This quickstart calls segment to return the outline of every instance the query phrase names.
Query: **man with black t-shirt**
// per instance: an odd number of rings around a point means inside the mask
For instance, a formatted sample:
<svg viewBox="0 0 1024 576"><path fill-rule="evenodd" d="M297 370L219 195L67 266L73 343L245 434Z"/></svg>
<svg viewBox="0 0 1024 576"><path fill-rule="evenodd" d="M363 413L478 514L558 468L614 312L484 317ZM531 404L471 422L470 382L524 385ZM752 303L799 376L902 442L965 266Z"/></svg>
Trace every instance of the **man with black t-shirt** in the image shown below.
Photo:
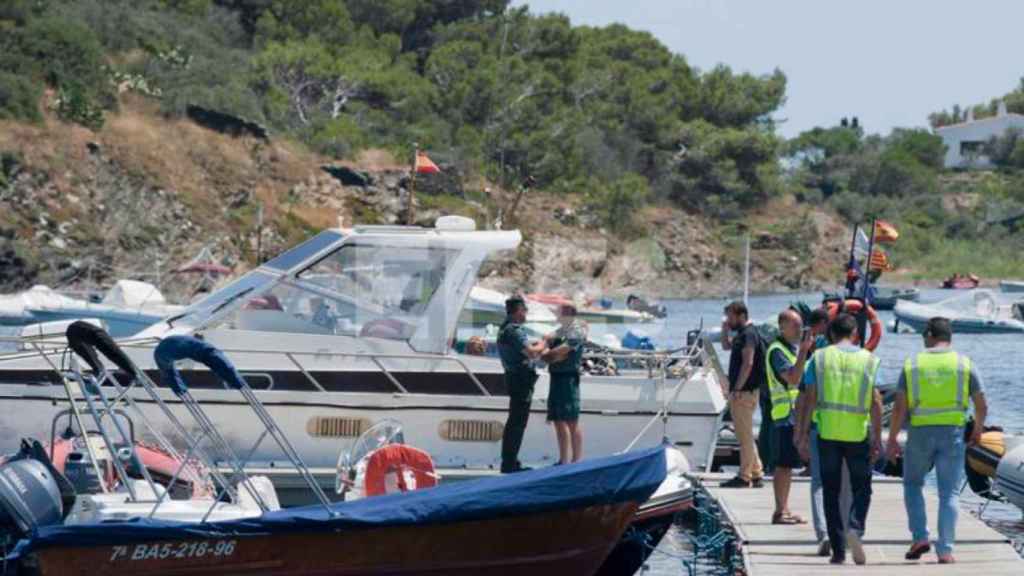
<svg viewBox="0 0 1024 576"><path fill-rule="evenodd" d="M760 390L765 384L765 345L749 317L746 305L739 301L729 304L725 309L726 318L722 328L722 347L731 351L729 370L729 407L734 425L736 437L740 445L740 470L735 478L723 483L721 487L740 488L761 487L764 473L753 434L753 415L758 406Z"/></svg>

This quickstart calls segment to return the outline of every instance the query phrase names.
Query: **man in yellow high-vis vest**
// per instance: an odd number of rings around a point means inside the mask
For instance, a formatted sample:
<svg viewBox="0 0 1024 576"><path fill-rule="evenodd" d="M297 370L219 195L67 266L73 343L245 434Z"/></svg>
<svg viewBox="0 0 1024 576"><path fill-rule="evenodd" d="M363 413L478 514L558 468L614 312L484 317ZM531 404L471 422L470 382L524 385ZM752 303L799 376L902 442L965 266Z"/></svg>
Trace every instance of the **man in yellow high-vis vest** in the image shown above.
<svg viewBox="0 0 1024 576"><path fill-rule="evenodd" d="M806 404L815 408L817 413L819 463L823 486L825 515L832 556L830 563L843 564L849 549L856 564L864 564L866 559L862 542L871 498L872 464L882 450L880 441L882 408L881 399L875 385L879 364L878 357L854 344L857 334L857 320L848 314L840 314L831 322L830 329L835 344L815 352L808 369L809 386L805 389ZM849 515L848 527L844 525L839 500L844 462L848 469L853 501ZM799 452L805 457L809 454L808 430L802 429L798 443Z"/></svg>
<svg viewBox="0 0 1024 576"><path fill-rule="evenodd" d="M774 461L773 484L775 500L775 510L772 517L772 524L804 524L805 520L789 511L789 498L792 481L793 469L798 468L804 463L795 446L794 430L795 420L795 406L808 354L815 342L809 331L803 331L803 319L796 310L789 309L779 314L778 319L780 334L767 348L765 369L769 388L774 438Z"/></svg>
<svg viewBox="0 0 1024 576"><path fill-rule="evenodd" d="M923 489L925 475L935 466L939 499L938 538L935 545L939 563L954 563L952 552L959 506L958 497L963 471L966 415L969 399L974 403L974 422L969 441L974 444L980 439L987 413L987 405L977 369L968 357L951 349L952 325L948 319L937 317L929 320L924 332L925 350L907 359L900 377L899 390L894 405L887 451L890 458L896 458L901 452L898 437L908 410L910 416L903 465L904 500L913 542L905 557L909 560L917 560L930 550L929 536Z"/></svg>

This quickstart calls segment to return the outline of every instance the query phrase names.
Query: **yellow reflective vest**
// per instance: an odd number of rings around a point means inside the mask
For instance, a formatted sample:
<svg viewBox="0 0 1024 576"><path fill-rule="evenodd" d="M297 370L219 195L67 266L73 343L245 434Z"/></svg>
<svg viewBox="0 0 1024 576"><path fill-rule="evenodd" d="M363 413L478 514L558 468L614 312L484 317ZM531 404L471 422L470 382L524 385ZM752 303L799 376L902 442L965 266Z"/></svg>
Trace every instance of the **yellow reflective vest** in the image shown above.
<svg viewBox="0 0 1024 576"><path fill-rule="evenodd" d="M776 340L769 346L765 355L766 370L769 386L771 405L771 417L773 422L785 421L789 416L795 404L799 391L799 386L789 387L787 383L778 379L771 362L773 351L780 350L791 364L796 364L797 356L791 349L789 345L780 338Z"/></svg>
<svg viewBox="0 0 1024 576"><path fill-rule="evenodd" d="M849 442L863 442L867 437L871 406L873 401L875 379L880 360L867 350L846 351L837 346L830 346L815 353L814 358L817 398L818 430L820 439Z"/></svg>
<svg viewBox="0 0 1024 576"><path fill-rule="evenodd" d="M912 427L945 425L950 426L961 426L965 425L969 396L969 383L972 364L969 358L952 350L938 352L922 352L906 360L904 366L904 377L907 387L907 403L910 415L910 423Z"/></svg>

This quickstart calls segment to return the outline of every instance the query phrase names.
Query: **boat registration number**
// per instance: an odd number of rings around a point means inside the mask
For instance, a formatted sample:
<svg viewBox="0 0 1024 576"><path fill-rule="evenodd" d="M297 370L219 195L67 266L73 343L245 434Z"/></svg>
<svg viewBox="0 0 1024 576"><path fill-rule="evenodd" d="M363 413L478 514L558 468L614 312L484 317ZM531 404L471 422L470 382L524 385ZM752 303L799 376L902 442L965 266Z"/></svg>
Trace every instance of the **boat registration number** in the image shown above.
<svg viewBox="0 0 1024 576"><path fill-rule="evenodd" d="M229 557L233 555L237 544L236 540L220 540L212 541L204 540L157 544L120 545L112 547L110 561L139 561L146 560L208 558Z"/></svg>

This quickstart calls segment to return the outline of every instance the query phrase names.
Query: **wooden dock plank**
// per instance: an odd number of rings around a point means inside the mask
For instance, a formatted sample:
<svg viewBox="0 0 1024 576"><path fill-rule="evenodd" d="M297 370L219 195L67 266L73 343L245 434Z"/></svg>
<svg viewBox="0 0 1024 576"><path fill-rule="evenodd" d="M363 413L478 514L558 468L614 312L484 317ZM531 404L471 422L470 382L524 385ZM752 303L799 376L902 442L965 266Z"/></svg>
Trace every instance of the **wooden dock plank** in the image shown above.
<svg viewBox="0 0 1024 576"><path fill-rule="evenodd" d="M902 485L898 480L882 479L873 483L873 494L865 538L865 548L868 559L868 566L855 566L850 558L844 567L828 565L828 559L816 556L816 539L810 520L809 480L805 478L795 479L790 501L792 511L808 519L808 524L795 526L779 526L770 524L774 501L770 481L762 489L737 489L717 488L723 477L718 475L702 475L700 479L736 527L751 576L795 576L820 574L824 568L830 573L855 572L860 575L889 574L919 574L925 571L936 576L974 574L997 575L1024 574L1024 562L1005 537L963 509L959 517L955 553L957 565L938 565L933 551L920 562L907 562L902 558L911 542L903 501ZM936 537L937 501L934 492L930 491L926 496L932 538Z"/></svg>

